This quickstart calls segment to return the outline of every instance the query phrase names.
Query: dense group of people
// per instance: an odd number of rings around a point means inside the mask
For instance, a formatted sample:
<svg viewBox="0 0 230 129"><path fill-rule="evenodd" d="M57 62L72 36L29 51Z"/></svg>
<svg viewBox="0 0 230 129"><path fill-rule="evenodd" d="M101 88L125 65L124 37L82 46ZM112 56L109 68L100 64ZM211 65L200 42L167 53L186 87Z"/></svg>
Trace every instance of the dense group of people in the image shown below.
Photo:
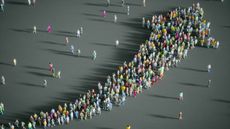
<svg viewBox="0 0 230 129"><path fill-rule="evenodd" d="M8 124L11 129L17 128L30 129L34 129L38 126L43 128L54 127L54 126L68 124L75 119L85 120L93 118L93 116L100 115L102 110L110 111L114 105L124 105L127 96L135 97L145 89L151 88L157 81L162 79L165 71L169 70L169 68L176 67L181 60L187 57L188 51L196 46L205 46L209 48L218 48L221 43L210 36L210 23L204 19L204 12L199 3L197 3L188 8L181 8L179 7L169 12L165 15L153 15L151 20L142 19L142 26L152 30L148 40L141 44L138 52L134 56L133 60L129 62L125 61L123 65L119 67L116 72L108 76L104 84L98 81L98 89L89 90L86 94L81 95L73 102L64 104L52 109L49 111L31 114L28 122L24 122L17 120L13 123ZM56 73L52 63L49 63L49 70L54 77L61 78L60 71ZM3 115L4 111L4 106L2 102L0 105L0 115ZM80 37L83 32L82 26L77 32L77 37ZM92 54L93 61L97 58L95 49ZM183 101L183 92L181 92L178 99ZM50 24L47 29L48 33L53 30ZM114 15L114 22L117 23L117 16ZM5 79L2 75L2 84L5 84ZM182 112L180 112L178 119L182 119ZM115 45L119 46L119 41L115 40ZM47 81L44 79L44 86L47 87ZM68 44L69 40L66 36L66 44ZM1 125L1 129L5 129L5 125ZM36 25L33 31L36 35ZM74 55L74 48L71 48L71 51ZM16 58L13 62L16 67ZM127 15L129 15L129 5L128 7ZM143 0L143 4L145 7L145 0ZM131 128L129 124L126 128ZM125 2L122 0L122 6ZM108 6L110 5L110 1L108 1ZM210 72L211 65L208 68ZM104 11L103 16L106 15Z"/></svg>
<svg viewBox="0 0 230 129"><path fill-rule="evenodd" d="M120 66L116 72L108 76L104 84L98 83L98 89L89 90L86 94L82 95L78 98L74 102L58 106L56 109L54 108L49 112L45 112L41 111L39 114L35 113L30 116L27 128L30 129L35 129L37 125L45 128L49 127L53 127L58 125L69 124L71 120L78 119L83 120L90 119L96 115L100 115L102 110L112 110L112 105L124 105L127 96L131 96L135 97L143 91L143 89L147 89L153 86L157 81L162 79L165 71L172 67L176 67L180 60L186 58L188 51L196 46L204 46L218 48L220 43L210 36L210 22L207 22L204 18L204 12L198 3L188 8L177 8L169 12L165 15L153 16L150 23L150 20L145 21L143 17L143 26L152 30L149 39L140 45L140 49L134 56L133 60L130 62L124 62L123 66ZM17 119L14 124L9 123L12 129L20 126L24 129L26 129L25 121L20 123ZM181 92L178 99L183 101L183 92ZM53 64L50 62L50 72L53 68ZM182 112L180 112L178 119L182 119ZM1 129L4 129L3 125Z"/></svg>

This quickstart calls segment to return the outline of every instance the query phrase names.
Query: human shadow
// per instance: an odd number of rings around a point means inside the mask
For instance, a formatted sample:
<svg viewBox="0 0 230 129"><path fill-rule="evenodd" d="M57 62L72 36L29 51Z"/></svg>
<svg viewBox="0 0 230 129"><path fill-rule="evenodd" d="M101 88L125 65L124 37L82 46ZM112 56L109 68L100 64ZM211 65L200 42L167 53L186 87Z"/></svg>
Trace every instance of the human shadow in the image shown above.
<svg viewBox="0 0 230 129"><path fill-rule="evenodd" d="M171 119L174 120L179 118L176 117L169 116L157 114L149 114L149 116L162 119Z"/></svg>
<svg viewBox="0 0 230 129"><path fill-rule="evenodd" d="M42 73L40 72L36 72L30 71L27 73L34 75L42 77L53 77L49 74Z"/></svg>
<svg viewBox="0 0 230 129"><path fill-rule="evenodd" d="M111 44L102 43L96 42L92 42L94 43L90 43L94 45L104 46L113 47L111 46L115 47L115 44L111 45Z"/></svg>
<svg viewBox="0 0 230 129"><path fill-rule="evenodd" d="M220 99L212 99L212 101L223 103L228 104L230 104L230 100Z"/></svg>
<svg viewBox="0 0 230 129"><path fill-rule="evenodd" d="M18 84L25 86L32 87L44 87L41 85L35 84L24 82L19 82Z"/></svg>
<svg viewBox="0 0 230 129"><path fill-rule="evenodd" d="M113 129L115 128L105 127L96 127L96 129Z"/></svg>
<svg viewBox="0 0 230 129"><path fill-rule="evenodd" d="M195 68L181 67L176 67L176 68L184 70L192 71L199 72L207 72L207 70L195 69Z"/></svg>
<svg viewBox="0 0 230 129"><path fill-rule="evenodd" d="M75 33L64 31L59 31L51 33L54 35L66 37L75 37L77 36L73 34Z"/></svg>
<svg viewBox="0 0 230 129"><path fill-rule="evenodd" d="M226 25L225 25L221 27L225 28L230 29L230 26Z"/></svg>
<svg viewBox="0 0 230 129"><path fill-rule="evenodd" d="M9 66L14 66L12 64L3 62L0 62L0 65Z"/></svg>
<svg viewBox="0 0 230 129"><path fill-rule="evenodd" d="M108 6L104 3L92 3L86 2L88 3L84 3L84 5L91 6L101 7L105 7Z"/></svg>
<svg viewBox="0 0 230 129"><path fill-rule="evenodd" d="M126 6L142 6L142 4L132 3L128 2L127 1Z"/></svg>
<svg viewBox="0 0 230 129"><path fill-rule="evenodd" d="M23 67L25 67L25 68L37 70L46 70L44 71L48 70L48 68L44 68L35 66L29 66L27 65Z"/></svg>
<svg viewBox="0 0 230 129"><path fill-rule="evenodd" d="M88 20L98 22L111 23L115 23L113 21L109 21L103 18L102 19L92 18L88 18Z"/></svg>
<svg viewBox="0 0 230 129"><path fill-rule="evenodd" d="M69 56L76 57L76 55L74 55L69 51L64 51L51 49L45 49L48 51L55 54Z"/></svg>
<svg viewBox="0 0 230 129"><path fill-rule="evenodd" d="M100 15L87 13L83 13L83 15L91 17L100 17Z"/></svg>
<svg viewBox="0 0 230 129"><path fill-rule="evenodd" d="M126 14L126 12L115 11L107 10L106 11L107 13L118 14ZM103 11L102 9L101 11Z"/></svg>
<svg viewBox="0 0 230 129"><path fill-rule="evenodd" d="M184 86L198 87L208 88L207 87L209 86L201 84L190 83L184 82L180 82L178 83Z"/></svg>
<svg viewBox="0 0 230 129"><path fill-rule="evenodd" d="M80 54L80 55L73 54L69 51L65 51L50 49L45 49L45 50L50 52L54 54L62 55L67 56L78 58L91 59L92 59L92 56L88 56Z"/></svg>
<svg viewBox="0 0 230 129"><path fill-rule="evenodd" d="M11 29L12 31L19 32L28 33L32 33L33 32L32 29Z"/></svg>
<svg viewBox="0 0 230 129"><path fill-rule="evenodd" d="M176 97L165 96L156 94L152 94L148 96L159 98L167 99L178 100L178 98Z"/></svg>
<svg viewBox="0 0 230 129"><path fill-rule="evenodd" d="M20 5L27 6L28 4L28 3L20 1L6 1L7 4L16 5Z"/></svg>
<svg viewBox="0 0 230 129"><path fill-rule="evenodd" d="M65 46L67 46L63 43L59 43L52 41L39 41L42 43L54 45Z"/></svg>

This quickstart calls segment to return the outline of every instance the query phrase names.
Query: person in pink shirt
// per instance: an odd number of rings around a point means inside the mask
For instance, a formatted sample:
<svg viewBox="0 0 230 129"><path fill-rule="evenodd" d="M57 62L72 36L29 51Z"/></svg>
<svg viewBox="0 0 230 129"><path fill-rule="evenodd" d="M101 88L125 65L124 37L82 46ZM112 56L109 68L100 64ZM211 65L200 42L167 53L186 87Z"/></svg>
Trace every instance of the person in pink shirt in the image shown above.
<svg viewBox="0 0 230 129"><path fill-rule="evenodd" d="M47 32L49 33L52 32L52 28L50 24L49 24L47 28Z"/></svg>

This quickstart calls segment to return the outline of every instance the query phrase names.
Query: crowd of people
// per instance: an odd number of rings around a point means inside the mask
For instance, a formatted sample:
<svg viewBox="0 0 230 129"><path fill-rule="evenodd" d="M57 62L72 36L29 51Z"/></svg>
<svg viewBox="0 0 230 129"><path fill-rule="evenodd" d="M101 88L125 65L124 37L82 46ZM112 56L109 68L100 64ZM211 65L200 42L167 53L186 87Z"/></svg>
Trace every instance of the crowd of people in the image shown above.
<svg viewBox="0 0 230 129"><path fill-rule="evenodd" d="M152 31L148 39L140 45L139 51L135 54L133 60L129 62L124 62L122 66L118 67L117 71L108 76L104 84L98 81L98 89L88 90L86 94L81 95L73 102L64 104L52 109L49 111L31 114L28 122L20 122L17 120L13 123L8 123L11 129L22 127L24 129L34 129L38 126L43 128L54 127L54 126L67 124L76 119L84 120L91 119L96 115L100 115L102 110L110 111L114 105L124 105L128 95L134 97L143 92L143 89L150 89L155 83L163 78L164 72L173 67L177 67L177 65L182 59L186 58L189 50L195 48L195 46L203 46L215 48L219 48L219 42L210 36L210 23L204 19L204 12L199 3L197 3L188 8L181 8L179 7L169 12L165 15L153 15L151 20L146 20L143 17L142 26L144 27L153 30ZM183 92L181 92L178 99L183 101ZM49 62L50 71L53 72L53 64ZM96 51L93 51L93 60L96 60ZM182 113L180 111L178 119L182 119ZM44 85L47 85L47 81L44 79ZM52 27L46 31L52 31ZM2 125L0 129L4 129L4 125ZM3 109L2 114L4 110L4 105L0 110ZM119 45L119 40L115 42ZM108 4L109 7L110 2Z"/></svg>

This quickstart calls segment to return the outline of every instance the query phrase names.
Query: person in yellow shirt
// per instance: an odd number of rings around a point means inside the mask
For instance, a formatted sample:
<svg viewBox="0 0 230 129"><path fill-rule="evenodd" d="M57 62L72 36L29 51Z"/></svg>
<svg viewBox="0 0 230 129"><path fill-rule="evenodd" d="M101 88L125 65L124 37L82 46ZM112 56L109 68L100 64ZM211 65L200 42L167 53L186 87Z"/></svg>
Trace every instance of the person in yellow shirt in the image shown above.
<svg viewBox="0 0 230 129"><path fill-rule="evenodd" d="M131 126L129 125L127 125L126 129L131 129Z"/></svg>

